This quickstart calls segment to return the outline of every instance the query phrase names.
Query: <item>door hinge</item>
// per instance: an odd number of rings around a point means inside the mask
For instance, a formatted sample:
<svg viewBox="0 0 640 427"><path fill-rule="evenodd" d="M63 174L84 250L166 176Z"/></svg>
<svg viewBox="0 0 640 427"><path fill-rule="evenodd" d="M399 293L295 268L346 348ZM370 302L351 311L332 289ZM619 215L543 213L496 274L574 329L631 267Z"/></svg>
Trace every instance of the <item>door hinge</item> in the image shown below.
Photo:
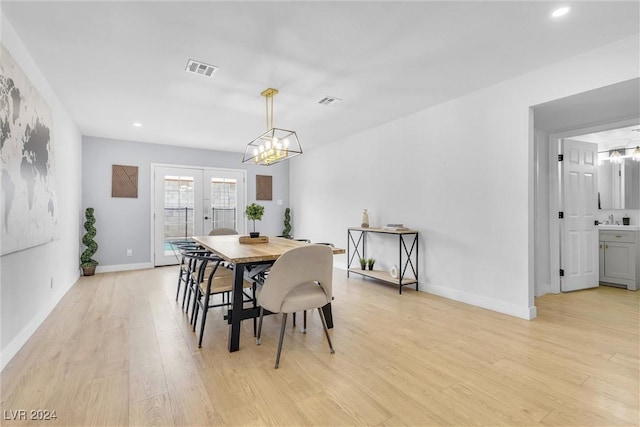
<svg viewBox="0 0 640 427"><path fill-rule="evenodd" d="M559 275L562 277L564 277L564 270L562 269L559 270Z"/></svg>
<svg viewBox="0 0 640 427"><path fill-rule="evenodd" d="M564 212L560 211L558 215L559 219L563 219L564 217Z"/></svg>
<svg viewBox="0 0 640 427"><path fill-rule="evenodd" d="M564 160L564 156L563 154L559 154L558 157L558 161L561 162Z"/></svg>

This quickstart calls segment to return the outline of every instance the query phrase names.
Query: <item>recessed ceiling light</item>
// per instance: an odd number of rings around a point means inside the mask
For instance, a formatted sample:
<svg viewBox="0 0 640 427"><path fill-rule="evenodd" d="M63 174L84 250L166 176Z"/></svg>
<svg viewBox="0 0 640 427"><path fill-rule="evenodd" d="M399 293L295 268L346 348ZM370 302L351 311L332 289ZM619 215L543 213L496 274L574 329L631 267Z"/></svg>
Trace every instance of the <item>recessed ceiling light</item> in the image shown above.
<svg viewBox="0 0 640 427"><path fill-rule="evenodd" d="M560 7L552 12L552 17L557 18L565 15L569 12L571 8L569 7Z"/></svg>
<svg viewBox="0 0 640 427"><path fill-rule="evenodd" d="M135 127L141 127L142 125L142 124L138 122L134 122L133 125Z"/></svg>

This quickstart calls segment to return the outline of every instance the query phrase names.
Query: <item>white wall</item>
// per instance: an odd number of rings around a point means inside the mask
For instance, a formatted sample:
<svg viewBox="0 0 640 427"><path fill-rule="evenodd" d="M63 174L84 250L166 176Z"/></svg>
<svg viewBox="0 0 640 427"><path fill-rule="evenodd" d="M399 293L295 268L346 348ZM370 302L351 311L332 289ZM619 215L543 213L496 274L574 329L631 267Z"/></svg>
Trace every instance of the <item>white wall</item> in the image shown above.
<svg viewBox="0 0 640 427"><path fill-rule="evenodd" d="M632 37L535 71L306 153L291 162L291 197L296 235L304 234L314 240L332 241L346 247L346 227L359 224L362 209L368 207L372 226L393 222L401 222L420 231L420 282L423 290L457 300L527 319L535 317L534 294L534 146L529 107L562 97L637 77L639 73L638 37ZM390 246L382 256L392 256Z"/></svg>
<svg viewBox="0 0 640 427"><path fill-rule="evenodd" d="M261 200L257 202L265 207L265 216L257 225L257 230L267 235L280 235L284 227L284 209L289 206L289 162L283 162L268 167L242 163L242 154L147 143L83 136L82 199L83 209L92 206L95 210L97 235L95 239L99 249L93 258L100 262L97 272L148 267L152 265L150 255L150 227L151 223L150 208L151 199L150 176L152 163L242 169L247 170L247 203L256 202L255 175L271 175L273 179L273 201ZM111 198L112 164L138 166L138 198ZM127 248L133 249L133 256L126 257ZM282 200L282 205L277 205L277 200Z"/></svg>
<svg viewBox="0 0 640 427"><path fill-rule="evenodd" d="M4 367L43 321L70 287L75 283L79 276L79 235L78 224L81 213L80 205L81 185L81 138L77 129L9 22L1 16L2 42L49 105L53 116L53 144L55 152L55 164L58 205L58 223L60 240L1 257L0 303L1 342L0 369Z"/></svg>
<svg viewBox="0 0 640 427"><path fill-rule="evenodd" d="M535 128L534 136L535 140L534 163L535 219L535 229L534 242L535 252L534 256L535 260L534 277L535 296L539 296L551 292L552 287L550 273L550 256L551 250L549 237L549 196L550 177L549 158L549 133Z"/></svg>

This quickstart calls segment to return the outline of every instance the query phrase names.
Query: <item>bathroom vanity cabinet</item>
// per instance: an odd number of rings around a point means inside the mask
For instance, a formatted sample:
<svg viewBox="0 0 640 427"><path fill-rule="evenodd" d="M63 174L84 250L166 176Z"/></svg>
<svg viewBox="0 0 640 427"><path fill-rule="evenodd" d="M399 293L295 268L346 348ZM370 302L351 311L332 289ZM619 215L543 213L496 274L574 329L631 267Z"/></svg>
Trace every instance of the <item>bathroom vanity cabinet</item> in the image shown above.
<svg viewBox="0 0 640 427"><path fill-rule="evenodd" d="M599 266L600 274L599 281L604 284L610 284L625 287L630 290L638 290L640 287L640 250L640 227L618 226L599 230Z"/></svg>

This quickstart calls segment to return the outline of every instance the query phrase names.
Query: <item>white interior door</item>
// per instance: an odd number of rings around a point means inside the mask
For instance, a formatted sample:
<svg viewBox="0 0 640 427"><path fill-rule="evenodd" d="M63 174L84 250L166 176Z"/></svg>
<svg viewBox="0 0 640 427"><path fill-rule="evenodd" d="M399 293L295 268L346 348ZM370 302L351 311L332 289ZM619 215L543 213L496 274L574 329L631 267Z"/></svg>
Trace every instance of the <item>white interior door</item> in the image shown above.
<svg viewBox="0 0 640 427"><path fill-rule="evenodd" d="M599 286L599 242L596 221L598 189L597 162L597 144L565 139L562 143L563 160L562 164L562 210L565 218L560 221L561 247L561 256L560 264L565 274L561 279L561 292L591 288Z"/></svg>
<svg viewBox="0 0 640 427"><path fill-rule="evenodd" d="M154 165L153 170L154 196L152 201L153 219L152 247L155 266L171 265L179 262L176 248L171 242L189 240L194 236L207 234L214 228L232 228L244 235L245 223L243 213L246 195L246 172L242 170L178 167Z"/></svg>

